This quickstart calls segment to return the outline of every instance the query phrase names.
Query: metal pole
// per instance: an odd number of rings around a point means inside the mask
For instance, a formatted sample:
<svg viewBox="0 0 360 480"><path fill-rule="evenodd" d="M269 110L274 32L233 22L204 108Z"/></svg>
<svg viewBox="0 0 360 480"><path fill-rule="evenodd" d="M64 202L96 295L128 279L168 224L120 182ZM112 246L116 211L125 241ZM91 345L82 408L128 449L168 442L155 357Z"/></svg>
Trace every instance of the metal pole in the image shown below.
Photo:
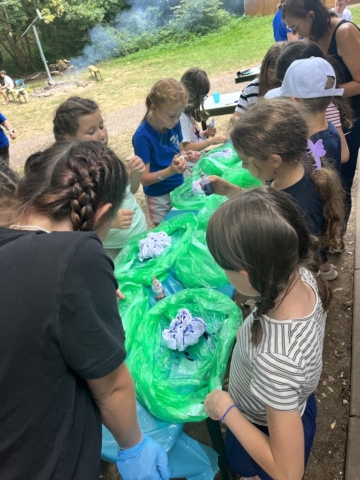
<svg viewBox="0 0 360 480"><path fill-rule="evenodd" d="M32 25L35 37L37 42L41 57L43 61L45 68L49 81L50 84L53 84L54 82L51 76L50 70L49 69L43 52L38 34L36 28L35 24Z"/></svg>

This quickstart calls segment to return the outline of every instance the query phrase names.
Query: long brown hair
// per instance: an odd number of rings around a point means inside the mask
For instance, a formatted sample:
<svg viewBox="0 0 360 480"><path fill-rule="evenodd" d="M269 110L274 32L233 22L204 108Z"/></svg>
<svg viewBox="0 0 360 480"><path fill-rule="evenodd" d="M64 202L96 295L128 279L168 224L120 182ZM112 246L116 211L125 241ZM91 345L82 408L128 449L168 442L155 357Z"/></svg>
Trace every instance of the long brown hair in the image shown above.
<svg viewBox="0 0 360 480"><path fill-rule="evenodd" d="M316 41L322 38L329 29L332 15L336 17L336 13L329 10L324 4L323 0L284 0L282 4L282 16L283 20L287 15L300 19L305 19L310 11L314 12L314 19L311 26L310 35L312 40Z"/></svg>
<svg viewBox="0 0 360 480"><path fill-rule="evenodd" d="M275 69L277 60L279 57L283 49L287 42L275 42L269 49L264 57L262 61L261 66L259 77L259 97L263 97L268 91L270 86L268 80L268 68ZM272 87L273 88L279 87L281 84L280 82Z"/></svg>
<svg viewBox="0 0 360 480"><path fill-rule="evenodd" d="M193 117L196 121L200 121L209 117L205 112L204 107L204 97L208 95L210 88L210 82L205 71L195 67L194 67L187 70L182 76L180 81L188 92L189 96L188 102L185 108L184 113Z"/></svg>
<svg viewBox="0 0 360 480"><path fill-rule="evenodd" d="M151 114L151 105L155 105L157 107L172 107L181 104L185 106L188 100L188 92L182 83L173 78L163 78L156 82L152 87L146 98L145 102L147 110L145 115L142 121L147 120Z"/></svg>
<svg viewBox="0 0 360 480"><path fill-rule="evenodd" d="M72 96L59 105L55 112L53 122L53 131L56 141L65 141L65 136L68 135L75 137L79 127L78 119L82 116L91 114L100 109L99 108L98 104L92 100L87 98L82 98L78 96Z"/></svg>
<svg viewBox="0 0 360 480"><path fill-rule="evenodd" d="M314 170L309 164L306 152L307 148L308 130L307 124L303 116L291 100L281 98L272 100L261 99L240 118L235 125L230 135L235 148L241 159L241 154L255 158L261 161L267 160L271 154L280 156L284 164L297 164L302 162L305 168L310 174L315 187L323 201L324 207L324 220L322 228L322 246L337 247L339 234L343 224L344 215L343 204L343 190L338 173L324 161L321 170ZM315 162L310 154L311 163Z"/></svg>
<svg viewBox="0 0 360 480"><path fill-rule="evenodd" d="M6 163L0 160L0 227L9 227L13 222L16 215L17 211L18 202L16 196L16 189L19 182L20 178Z"/></svg>
<svg viewBox="0 0 360 480"><path fill-rule="evenodd" d="M317 246L315 238L310 236L301 213L295 205L286 194L268 187L260 187L249 190L226 202L213 214L208 225L206 239L209 249L216 262L225 270L238 272L243 269L248 273L250 285L261 295L256 302L254 313L255 320L251 326L252 342L255 346L260 343L263 333L260 318L274 308L276 300L283 291L286 295L291 287L292 278L297 268L303 267L314 274L317 284L324 311L329 309L332 295L327 283L319 274L319 259L316 253Z"/></svg>
<svg viewBox="0 0 360 480"><path fill-rule="evenodd" d="M100 205L106 203L112 203L110 215L114 217L125 196L125 192L128 179L125 166L112 150L98 142L63 142L55 144L44 151L31 155L25 163L25 175L20 181L18 188L18 196L20 204L18 218L22 219L26 217L30 211L35 211L58 221L69 218L75 231L94 231L94 214Z"/></svg>

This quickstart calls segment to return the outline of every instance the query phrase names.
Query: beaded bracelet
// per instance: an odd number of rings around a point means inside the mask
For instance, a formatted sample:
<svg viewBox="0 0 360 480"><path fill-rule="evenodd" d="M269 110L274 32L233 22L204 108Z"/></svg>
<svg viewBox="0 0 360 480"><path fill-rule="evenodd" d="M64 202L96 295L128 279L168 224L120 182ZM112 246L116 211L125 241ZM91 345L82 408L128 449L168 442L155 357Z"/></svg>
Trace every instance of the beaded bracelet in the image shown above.
<svg viewBox="0 0 360 480"><path fill-rule="evenodd" d="M235 407L238 408L238 407L235 403L233 404L227 408L227 409L221 418L221 422L224 423L225 418L228 413L231 409Z"/></svg>

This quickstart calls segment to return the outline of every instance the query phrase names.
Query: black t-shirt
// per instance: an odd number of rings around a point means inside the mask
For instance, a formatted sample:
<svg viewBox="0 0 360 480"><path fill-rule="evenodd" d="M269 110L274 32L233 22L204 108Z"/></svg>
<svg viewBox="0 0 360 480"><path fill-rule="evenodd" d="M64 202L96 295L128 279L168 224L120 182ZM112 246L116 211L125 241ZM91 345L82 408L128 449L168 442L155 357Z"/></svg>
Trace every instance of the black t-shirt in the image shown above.
<svg viewBox="0 0 360 480"><path fill-rule="evenodd" d="M115 370L125 360L124 333L117 306L116 293L117 283L113 274L113 264L106 255L97 236L93 233L73 232L27 232L0 228L0 393L0 478L6 480L98 480L101 446L101 415L87 388L86 380L101 378Z"/></svg>
<svg viewBox="0 0 360 480"><path fill-rule="evenodd" d="M320 131L310 136L310 140L315 144L320 139L323 141L323 145L326 152L325 157L331 166L340 174L341 170L341 141L340 136L335 126L330 122L328 122L328 128L322 131Z"/></svg>
<svg viewBox="0 0 360 480"><path fill-rule="evenodd" d="M321 237L322 227L324 219L323 209L324 210L323 202L309 174L305 173L301 180L290 187L287 188L282 191L288 194L304 215L304 219L311 234L319 238Z"/></svg>

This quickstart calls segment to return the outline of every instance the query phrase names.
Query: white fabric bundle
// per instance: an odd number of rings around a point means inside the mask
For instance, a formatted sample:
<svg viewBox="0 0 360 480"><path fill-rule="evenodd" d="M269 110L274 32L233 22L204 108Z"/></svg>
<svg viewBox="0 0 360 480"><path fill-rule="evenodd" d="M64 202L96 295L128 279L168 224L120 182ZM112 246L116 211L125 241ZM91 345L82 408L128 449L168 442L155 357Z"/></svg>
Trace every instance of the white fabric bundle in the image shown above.
<svg viewBox="0 0 360 480"><path fill-rule="evenodd" d="M164 329L162 333L163 341L167 347L173 350L184 351L188 346L197 344L199 340L206 330L207 326L203 319L197 317L193 317L190 311L186 309L180 309L175 319L172 320L168 329Z"/></svg>
<svg viewBox="0 0 360 480"><path fill-rule="evenodd" d="M221 158L226 158L224 159L230 158L234 155L233 150L230 148L226 148L221 151L216 152L209 155L209 158L215 159L220 157Z"/></svg>
<svg viewBox="0 0 360 480"><path fill-rule="evenodd" d="M193 181L192 182L192 191L194 194L195 195L205 195L202 189L200 184L201 180L201 179Z"/></svg>
<svg viewBox="0 0 360 480"><path fill-rule="evenodd" d="M163 251L171 245L171 237L165 232L149 232L146 238L141 239L139 243L139 251L138 257L141 262L147 259L158 257Z"/></svg>

